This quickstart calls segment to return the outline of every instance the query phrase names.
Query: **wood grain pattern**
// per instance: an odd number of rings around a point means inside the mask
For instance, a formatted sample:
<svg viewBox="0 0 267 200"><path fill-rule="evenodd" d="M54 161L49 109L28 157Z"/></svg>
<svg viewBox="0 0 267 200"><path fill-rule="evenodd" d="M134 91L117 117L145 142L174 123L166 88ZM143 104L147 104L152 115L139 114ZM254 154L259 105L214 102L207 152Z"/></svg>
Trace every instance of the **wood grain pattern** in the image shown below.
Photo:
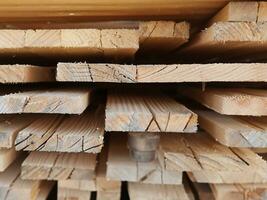
<svg viewBox="0 0 267 200"><path fill-rule="evenodd" d="M121 134L112 134L110 139L110 143L108 155L107 168L106 174L107 178L111 180L135 182L157 184L171 184L176 185L182 183L182 172L178 172L165 170L163 166L160 163L158 159L154 161L145 163L137 162L130 158L129 153L127 147L127 137L125 134ZM116 145L120 143L122 145Z"/></svg>
<svg viewBox="0 0 267 200"><path fill-rule="evenodd" d="M216 199L217 200L222 200L226 198L230 200L241 200L245 199L249 200L260 199L265 199L267 196L267 184L211 184L211 187L213 192Z"/></svg>
<svg viewBox="0 0 267 200"><path fill-rule="evenodd" d="M82 180L90 180L95 178L96 156L95 154L91 154L81 153L77 154L73 153L39 152L31 152L22 164L21 169L21 179L40 180L63 180L67 179Z"/></svg>
<svg viewBox="0 0 267 200"><path fill-rule="evenodd" d="M1 104L0 109L0 113L5 113L3 114L10 113L57 113L66 114L64 113L73 114L80 114L86 109L90 102L90 98L91 90L89 89L52 89L48 90L42 90L24 91L22 92L1 94L0 99Z"/></svg>
<svg viewBox="0 0 267 200"><path fill-rule="evenodd" d="M0 65L0 82L3 83L22 83L43 82L47 82L54 81L55 79L55 67L42 67L31 65L21 65L17 64L15 65Z"/></svg>
<svg viewBox="0 0 267 200"><path fill-rule="evenodd" d="M258 173L262 173L262 170L267 167L267 163L251 150L245 148L241 149L235 148L229 148L225 146L218 143L206 134L202 133L192 135L188 134L180 135L162 135L161 138L159 150L164 157L166 169L172 170L192 172L200 172L204 171L209 172L244 172L248 170Z"/></svg>
<svg viewBox="0 0 267 200"><path fill-rule="evenodd" d="M116 92L108 94L106 110L105 129L107 131L119 131L152 132L196 132L197 128L197 116L183 105L168 97L158 93L153 96L148 94L138 94L130 93L126 94L122 92L116 93Z"/></svg>
<svg viewBox="0 0 267 200"><path fill-rule="evenodd" d="M104 107L100 105L100 106L88 109L83 114L75 116L49 115L44 115L35 120L25 128L19 131L15 143L16 150L33 151L61 152L75 152L98 153L101 151L103 145L104 135Z"/></svg>
<svg viewBox="0 0 267 200"><path fill-rule="evenodd" d="M0 149L0 172L2 172L6 170L16 159L21 154L20 152L16 152L14 148L9 148L11 149Z"/></svg>
<svg viewBox="0 0 267 200"><path fill-rule="evenodd" d="M130 182L132 183L128 183L128 187L129 195L131 200L163 200L161 199L170 200L174 200L172 199L181 200L190 200L190 198L185 189L183 185L162 185L148 184L136 183Z"/></svg>
<svg viewBox="0 0 267 200"><path fill-rule="evenodd" d="M72 56L99 58L122 59L123 60L132 59L139 46L138 38L138 31L133 29L56 29L43 29L33 30L29 29L25 30L0 30L0 39L3 39L0 43L0 50L3 55L13 55L35 57L33 56L50 57L57 57L66 58Z"/></svg>
<svg viewBox="0 0 267 200"><path fill-rule="evenodd" d="M189 39L189 33L190 25L186 22L182 22L178 23L171 21L150 21L146 22L141 22L139 26L139 42L140 48L138 52L138 53L143 55L146 54L156 54L161 55L169 53L188 41Z"/></svg>
<svg viewBox="0 0 267 200"><path fill-rule="evenodd" d="M193 59L197 61L201 59L203 63L204 60L212 60L213 62L227 59L228 60L249 58L253 60L253 56L265 52L267 48L267 41L266 43L267 35L266 36L267 22L260 23L252 22L219 22L212 25L194 36L191 41L187 44L179 51L179 55Z"/></svg>
<svg viewBox="0 0 267 200"><path fill-rule="evenodd" d="M267 148L267 135L266 118L264 117L232 116L221 115L215 112L211 111L193 111L198 114L200 127L204 129L208 133L217 141L224 145L231 147L237 147L258 148Z"/></svg>
<svg viewBox="0 0 267 200"><path fill-rule="evenodd" d="M192 82L229 82L227 81L236 82L267 82L267 65L264 63L223 63L201 64L182 64L160 65L124 65L104 63L102 64L76 63L59 63L57 67L57 81L74 82L113 82L134 83L132 82L141 83L169 83Z"/></svg>
<svg viewBox="0 0 267 200"><path fill-rule="evenodd" d="M58 63L57 68L57 73L56 77L57 81L78 82L110 82L121 83L119 82L128 83L132 83L136 82L136 66L132 65L127 65L127 66L115 64L101 64L81 63Z"/></svg>
<svg viewBox="0 0 267 200"><path fill-rule="evenodd" d="M204 92L199 88L186 88L182 89L178 89L179 93L191 98L209 108L221 114L230 115L241 115L260 116L264 116L267 114L266 109L266 104L267 100L266 91L263 89L238 88L206 88Z"/></svg>

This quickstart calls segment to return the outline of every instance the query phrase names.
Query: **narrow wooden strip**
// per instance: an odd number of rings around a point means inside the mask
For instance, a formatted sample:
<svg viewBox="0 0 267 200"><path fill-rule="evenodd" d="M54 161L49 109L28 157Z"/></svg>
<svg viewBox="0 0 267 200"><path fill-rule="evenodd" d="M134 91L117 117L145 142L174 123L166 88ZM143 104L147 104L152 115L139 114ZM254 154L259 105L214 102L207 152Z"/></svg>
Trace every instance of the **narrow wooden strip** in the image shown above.
<svg viewBox="0 0 267 200"><path fill-rule="evenodd" d="M199 88L185 88L177 90L179 93L191 98L195 100L209 108L221 114L232 115L244 115L259 116L263 116L267 115L266 104L267 98L266 91L261 89L237 88L227 88L229 89L222 88L208 88L203 91Z"/></svg>
<svg viewBox="0 0 267 200"><path fill-rule="evenodd" d="M117 82L130 83L134 82L143 83L168 83L191 82L229 82L227 81L236 82L267 82L267 65L264 63L234 63L230 64L226 63L200 64L183 64L161 65L130 65L108 64L96 64L74 63L59 63L57 67L57 81L74 82Z"/></svg>
<svg viewBox="0 0 267 200"><path fill-rule="evenodd" d="M113 134L110 139L110 143L108 155L107 168L106 175L108 179L112 180L123 181L140 182L144 183L161 184L175 184L173 185L181 184L182 178L182 172L168 171L163 168L160 164L158 160L153 161L145 163L137 162L131 159L127 148L127 138L125 134ZM120 145L116 145L119 143Z"/></svg>
<svg viewBox="0 0 267 200"><path fill-rule="evenodd" d="M91 90L89 89L53 89L49 90L41 90L27 91L15 93L5 94L0 96L0 100L1 104L0 109L0 113L60 113L65 114L63 113L74 114L80 114L86 109L90 102L90 98Z"/></svg>
<svg viewBox="0 0 267 200"><path fill-rule="evenodd" d="M0 172L2 172L6 170L14 161L21 153L14 150L16 149L13 148L9 148L11 149L0 149Z"/></svg>
<svg viewBox="0 0 267 200"><path fill-rule="evenodd" d="M40 186L40 190L36 199L37 200L46 200L48 197L51 191L55 185L55 182L51 181L42 181L41 185Z"/></svg>
<svg viewBox="0 0 267 200"><path fill-rule="evenodd" d="M203 183L191 182L195 192L196 192L197 196L199 200L207 200L207 199L211 200L215 200L214 196L209 184L205 183Z"/></svg>
<svg viewBox="0 0 267 200"><path fill-rule="evenodd" d="M121 83L119 82L127 83L131 83L136 82L136 66L132 65L127 65L127 66L115 64L99 64L79 63L58 63L57 68L57 73L56 77L57 81L80 82L110 82Z"/></svg>
<svg viewBox="0 0 267 200"><path fill-rule="evenodd" d="M57 197L58 200L74 199L77 200L87 200L91 198L91 192L89 191L83 191L72 189L70 189L58 188Z"/></svg>
<svg viewBox="0 0 267 200"><path fill-rule="evenodd" d="M19 132L15 142L16 150L33 151L61 152L75 152L98 153L101 151L103 145L104 135L104 108L101 104L100 106L91 108L87 110L83 114L75 116L62 116L56 115L50 116L42 116L35 120L27 127Z"/></svg>
<svg viewBox="0 0 267 200"><path fill-rule="evenodd" d="M63 180L67 179L82 180L90 180L95 177L96 157L94 154L89 154L81 153L77 154L71 153L56 153L48 152L50 153L42 152L31 152L29 156L25 160L22 164L21 176L23 179L40 180Z"/></svg>
<svg viewBox="0 0 267 200"><path fill-rule="evenodd" d="M30 30L32 29L24 30L7 30L0 30L0 38L3 40L0 43L0 50L3 54L8 55L14 54L20 56L20 55L35 56L62 57L75 56L98 57L102 58L104 57L114 59L132 59L139 46L138 37L138 31L133 29L60 29L46 29Z"/></svg>
<svg viewBox="0 0 267 200"><path fill-rule="evenodd" d="M267 119L264 117L259 118L257 117L245 117L231 116L221 115L211 111L194 111L198 114L200 127L207 131L214 139L224 145L232 147L237 147L260 148L267 148L267 128L266 123Z"/></svg>
<svg viewBox="0 0 267 200"><path fill-rule="evenodd" d="M105 130L108 131L116 131L157 132L196 132L197 128L197 116L192 112L181 104L170 98L159 93L153 95L147 94L126 94L122 92L117 93L112 93L108 94L107 105L106 109Z"/></svg>

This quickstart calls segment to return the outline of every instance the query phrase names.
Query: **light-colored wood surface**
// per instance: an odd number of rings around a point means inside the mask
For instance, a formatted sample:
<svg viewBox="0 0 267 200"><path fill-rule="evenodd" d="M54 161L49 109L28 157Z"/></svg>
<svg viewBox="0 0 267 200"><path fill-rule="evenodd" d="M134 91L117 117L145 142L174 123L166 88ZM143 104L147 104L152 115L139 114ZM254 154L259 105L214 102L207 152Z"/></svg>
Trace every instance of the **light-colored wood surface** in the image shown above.
<svg viewBox="0 0 267 200"><path fill-rule="evenodd" d="M115 133L117 134L112 134L110 140L110 144L108 154L107 168L106 175L108 180L127 181L144 183L159 184L171 184L176 185L182 183L182 172L172 171L165 170L163 165L160 164L159 159L151 162L140 163L142 162L137 162L130 157L127 147L127 136L124 134Z"/></svg>
<svg viewBox="0 0 267 200"><path fill-rule="evenodd" d="M243 1L239 2L230 2L212 18L211 19L209 22L210 25L217 22L257 22L258 18L259 7L259 3L254 1Z"/></svg>
<svg viewBox="0 0 267 200"><path fill-rule="evenodd" d="M18 198L22 200L36 200L39 194L40 188L42 182L38 180L22 180L20 177L20 167L22 162L24 158L24 156L22 156L16 160L13 164L8 167L4 172L0 173L0 199L9 200L18 199Z"/></svg>
<svg viewBox="0 0 267 200"><path fill-rule="evenodd" d="M90 200L91 196L91 192L89 191L83 191L72 189L58 188L57 195L57 200L67 200L71 199L78 200Z"/></svg>
<svg viewBox="0 0 267 200"><path fill-rule="evenodd" d="M163 200L161 199L168 200L191 200L186 191L183 185L165 185L147 184L137 183L132 182L128 183L128 188L129 196L131 200Z"/></svg>
<svg viewBox="0 0 267 200"><path fill-rule="evenodd" d="M17 64L15 65L0 65L0 82L3 83L16 83L43 82L47 82L54 81L55 79L55 67L42 67L31 65L21 65Z"/></svg>
<svg viewBox="0 0 267 200"><path fill-rule="evenodd" d="M24 114L19 116L15 115L1 115L0 120L0 147L9 149L13 147L14 147L14 142L17 135L19 131L20 131L26 127L34 121L34 117L35 118L40 116L33 116L26 114Z"/></svg>
<svg viewBox="0 0 267 200"><path fill-rule="evenodd" d="M160 93L150 94L145 94L118 92L109 92L107 99L105 125L105 131L120 131L127 132L125 131L142 132L196 132L197 128L197 115L192 112L184 106L173 99Z"/></svg>
<svg viewBox="0 0 267 200"><path fill-rule="evenodd" d="M197 171L187 172L191 181L196 182L203 183L226 184L233 184L262 183L267 183L266 165L266 161L262 159L263 158L252 151L252 150L244 148L231 148L231 150L240 160L248 166L242 169L244 170L232 170L222 170L224 171L216 170L201 170Z"/></svg>
<svg viewBox="0 0 267 200"><path fill-rule="evenodd" d="M245 200L243 199L250 200L258 200L262 199L263 200L267 198L267 184L211 184L211 187L213 192L216 199L217 200L222 200L226 199L233 200Z"/></svg>
<svg viewBox="0 0 267 200"><path fill-rule="evenodd" d="M179 52L179 56L187 57L192 59L199 60L209 60L213 62L217 61L226 60L246 58L246 59L251 58L257 54L265 52L267 48L267 33L266 35L267 24L266 22L262 23L250 22L219 22L212 25L194 36L190 42L185 45Z"/></svg>
<svg viewBox="0 0 267 200"><path fill-rule="evenodd" d="M121 83L119 82L127 83L131 83L136 82L136 66L134 65L125 65L127 66L116 64L101 64L81 63L58 63L56 77L57 81L74 82L110 82Z"/></svg>
<svg viewBox="0 0 267 200"><path fill-rule="evenodd" d="M253 117L243 116L245 117L237 116L232 116L222 115L212 111L195 111L199 117L199 124L201 128L211 135L214 139L222 144L230 147L234 147L261 148L267 148L267 125L266 127L267 117Z"/></svg>
<svg viewBox="0 0 267 200"><path fill-rule="evenodd" d="M170 0L166 1L158 0L154 1L148 0L143 1L139 0L124 1L120 0L110 1L101 1L97 2L90 0L80 0L74 2L70 0L59 0L40 2L36 0L25 0L22 5L20 1L16 0L8 0L10 1L0 3L1 10L0 21L8 22L17 21L92 21L97 20L128 19L126 20L133 19L183 19L187 18L193 20L201 21L210 17L227 4L228 0L207 0L199 1L193 0L185 2L181 0Z"/></svg>
<svg viewBox="0 0 267 200"><path fill-rule="evenodd" d="M207 107L221 114L230 115L240 115L259 116L263 116L267 115L266 102L267 104L267 94L266 90L262 89L238 88L207 88L203 91L199 88L178 88L178 93L186 96L193 99L198 102Z"/></svg>
<svg viewBox="0 0 267 200"><path fill-rule="evenodd" d="M171 170L191 172L194 174L206 174L202 176L207 182L210 176L212 181L216 179L219 181L232 181L226 179L231 178L238 180L233 177L227 177L230 173L238 175L243 174L243 178L247 177L247 172L249 178L253 178L251 174L255 175L255 181L259 181L258 176L262 181L267 182L267 172L266 174L267 163L263 159L251 150L245 148L241 149L235 148L229 148L220 144L204 133L200 133L193 135L188 134L178 135L162 135L159 148L159 152L164 158L163 162L167 170Z"/></svg>
<svg viewBox="0 0 267 200"><path fill-rule="evenodd" d="M94 154L78 153L80 154L70 153L38 152L31 152L22 164L21 169L21 179L40 180L64 180L68 179L79 180L90 180L95 178L96 159L96 155Z"/></svg>
<svg viewBox="0 0 267 200"><path fill-rule="evenodd" d="M14 150L16 149L13 148L9 148L11 149L0 149L0 172L2 172L6 170L14 161L21 153Z"/></svg>
<svg viewBox="0 0 267 200"><path fill-rule="evenodd" d="M182 64L160 65L130 65L108 64L102 63L104 64L68 63L59 63L57 67L57 81L82 82L117 82L130 83L134 82L141 83L169 83L192 82L229 82L227 81L236 82L267 82L267 65L264 63L223 63L201 64Z"/></svg>
<svg viewBox="0 0 267 200"><path fill-rule="evenodd" d="M104 108L101 104L100 106L88 109L83 114L79 115L70 116L54 115L44 115L35 120L24 129L19 131L15 143L16 150L33 151L60 152L75 152L98 153L101 151L103 145L104 135Z"/></svg>
<svg viewBox="0 0 267 200"><path fill-rule="evenodd" d="M87 107L90 103L90 97L92 90L88 89L66 89L37 90L27 91L12 93L1 94L0 99L1 106L0 107L0 113L6 114L7 113L46 113L77 114L81 114Z"/></svg>
<svg viewBox="0 0 267 200"><path fill-rule="evenodd" d="M146 22L141 22L139 26L139 42L140 48L138 52L140 54L157 54L161 55L169 53L188 41L189 39L189 32L190 26L187 22L183 22L177 23L173 21L150 21Z"/></svg>
<svg viewBox="0 0 267 200"><path fill-rule="evenodd" d="M125 60L132 59L139 46L139 37L138 30L130 29L102 29L104 30L96 29L56 29L20 30L2 29L0 32L0 50L3 55L12 55L36 57L36 56L56 58L60 57L67 58L72 56L98 58L119 59Z"/></svg>

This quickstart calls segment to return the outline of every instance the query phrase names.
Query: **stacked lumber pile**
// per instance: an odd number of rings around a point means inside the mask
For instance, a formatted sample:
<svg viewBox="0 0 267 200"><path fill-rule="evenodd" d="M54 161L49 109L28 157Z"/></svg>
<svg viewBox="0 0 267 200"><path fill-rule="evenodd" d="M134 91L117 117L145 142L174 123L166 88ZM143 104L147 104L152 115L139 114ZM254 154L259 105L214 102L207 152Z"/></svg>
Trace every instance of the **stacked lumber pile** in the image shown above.
<svg viewBox="0 0 267 200"><path fill-rule="evenodd" d="M267 3L255 1L242 2L215 0L192 1L170 0L165 1L133 0L129 1L53 0L42 2L35 0L15 1L0 2L0 101L0 200L48 200L52 199L65 200L126 200L177 200L221 200L225 199L246 200L267 199L267 94L265 83L267 78L266 50L267 46ZM142 148L138 150L134 142Z"/></svg>

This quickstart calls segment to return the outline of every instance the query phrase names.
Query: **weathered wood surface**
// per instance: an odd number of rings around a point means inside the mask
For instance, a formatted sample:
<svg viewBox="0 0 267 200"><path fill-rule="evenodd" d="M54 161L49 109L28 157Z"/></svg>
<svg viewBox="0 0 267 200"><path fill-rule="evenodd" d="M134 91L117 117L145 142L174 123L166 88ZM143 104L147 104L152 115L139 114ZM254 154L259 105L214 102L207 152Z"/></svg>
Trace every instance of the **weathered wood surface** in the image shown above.
<svg viewBox="0 0 267 200"><path fill-rule="evenodd" d="M137 53L140 54L156 54L161 55L169 53L176 49L189 40L190 30L190 26L187 22L183 22L177 23L173 21L150 21L146 22L141 22L139 26L139 43L140 47Z"/></svg>
<svg viewBox="0 0 267 200"><path fill-rule="evenodd" d="M267 33L266 35L267 23L265 22L261 23L253 22L218 22L213 24L209 27L194 36L190 42L185 45L179 52L179 56L197 61L217 61L225 60L230 61L234 59L251 58L252 60L255 55L266 52L267 46Z"/></svg>
<svg viewBox="0 0 267 200"><path fill-rule="evenodd" d="M203 129L208 133L217 141L222 144L231 147L261 148L267 148L267 125L266 127L267 118L266 117L232 116L222 115L212 111L200 111L193 110L198 114L199 118L199 126Z"/></svg>
<svg viewBox="0 0 267 200"><path fill-rule="evenodd" d="M64 180L68 179L79 180L90 180L95 178L96 159L96 155L94 154L78 153L80 154L71 153L35 152L31 152L22 164L21 169L21 179L40 180Z"/></svg>
<svg viewBox="0 0 267 200"><path fill-rule="evenodd" d="M209 184L205 183L190 182L192 183L192 187L194 188L195 194L196 194L198 199L201 200L215 200L214 196Z"/></svg>
<svg viewBox="0 0 267 200"><path fill-rule="evenodd" d="M117 133L118 134L112 134L110 140L110 144L108 153L107 168L106 174L107 178L111 180L136 182L156 184L171 184L176 185L182 183L182 172L172 171L165 170L163 165L160 164L159 160L157 160L150 162L143 163L134 161L135 160L131 159L127 148L127 137L125 134L121 134Z"/></svg>
<svg viewBox="0 0 267 200"><path fill-rule="evenodd" d="M55 81L55 67L43 67L31 65L15 64L17 65L0 65L0 83L25 83L42 82L46 82Z"/></svg>
<svg viewBox="0 0 267 200"><path fill-rule="evenodd" d="M49 90L38 90L26 91L14 93L2 93L0 97L0 113L4 114L9 113L46 113L77 114L81 114L87 107L90 103L90 96L92 91L89 89L51 89Z"/></svg>
<svg viewBox="0 0 267 200"><path fill-rule="evenodd" d="M36 151L59 152L75 152L98 153L101 151L103 145L104 135L104 108L101 104L100 106L90 108L80 115L69 116L55 115L45 115L41 116L36 119L30 124L25 128L19 131L15 143L15 147L17 151L21 150L28 151Z"/></svg>
<svg viewBox="0 0 267 200"><path fill-rule="evenodd" d="M137 83L169 83L192 82L229 82L227 81L236 82L267 82L267 64L263 63L223 63L201 64L182 64L160 65L126 65L102 63L103 64L79 63L59 63L57 67L57 81L74 82L96 82Z"/></svg>
<svg viewBox="0 0 267 200"><path fill-rule="evenodd" d="M211 187L216 200L222 200L226 199L233 200L245 200L243 199L249 200L262 199L262 200L267 198L267 184L211 184Z"/></svg>
<svg viewBox="0 0 267 200"><path fill-rule="evenodd" d="M203 91L199 88L182 88L178 90L179 94L182 94L195 100L207 107L221 114L230 115L242 115L259 116L263 116L267 115L266 103L267 103L267 94L266 90L262 89L238 88L207 88Z"/></svg>
<svg viewBox="0 0 267 200"><path fill-rule="evenodd" d="M187 193L183 185L162 185L146 184L130 182L129 184L128 182L128 188L129 196L131 200L163 200L161 199L168 200L191 200L190 196Z"/></svg>
<svg viewBox="0 0 267 200"><path fill-rule="evenodd" d="M3 29L0 32L0 38L2 42L0 42L0 51L2 55L10 56L11 55L34 57L38 56L56 58L80 57L116 59L120 59L125 60L132 59L139 46L139 35L137 30L131 29L57 29L19 30Z"/></svg>
<svg viewBox="0 0 267 200"><path fill-rule="evenodd" d="M2 172L6 170L14 161L18 157L20 157L18 156L22 154L20 152L16 152L14 148L9 148L11 149L0 149L0 172Z"/></svg>
<svg viewBox="0 0 267 200"><path fill-rule="evenodd" d="M197 128L197 115L195 114L184 106L173 99L160 93L150 94L131 93L117 92L109 92L107 99L105 125L105 131L120 131L127 132L125 131L140 132L196 132Z"/></svg>

